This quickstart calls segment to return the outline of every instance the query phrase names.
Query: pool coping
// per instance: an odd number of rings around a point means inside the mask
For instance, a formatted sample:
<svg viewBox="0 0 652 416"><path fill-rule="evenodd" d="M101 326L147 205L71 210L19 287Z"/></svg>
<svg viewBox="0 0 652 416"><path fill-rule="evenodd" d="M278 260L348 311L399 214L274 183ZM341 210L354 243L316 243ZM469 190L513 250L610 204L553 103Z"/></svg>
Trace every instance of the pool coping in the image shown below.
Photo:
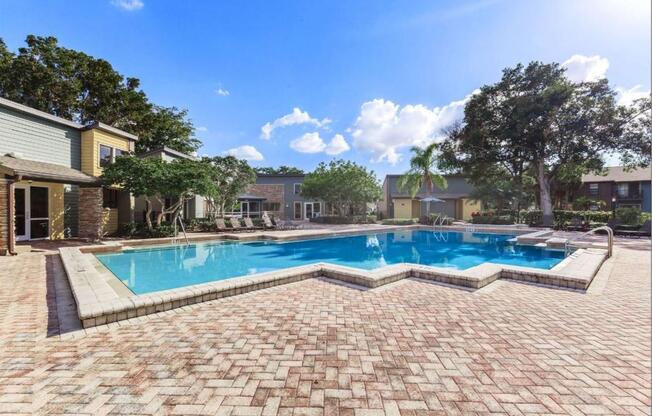
<svg viewBox="0 0 652 416"><path fill-rule="evenodd" d="M395 264L372 270L367 270L320 262L313 264L260 273L139 295L130 296L112 286L114 282L98 270L95 253L119 252L134 245L115 242L109 244L60 248L59 252L76 302L79 318L85 328L156 313L196 303L208 301L317 277L326 277L372 289L407 278L418 278L475 289L479 289L499 279L509 279L577 290L586 290L606 258L606 251L598 249L579 249L550 270L488 263L461 270L404 263ZM432 229L432 227L414 226L402 226L381 229L315 233L299 236L288 234L275 236L274 240L280 241L362 234L381 231L416 229ZM240 241L265 239L260 234L252 238L245 238ZM224 240L224 238L195 240L197 241ZM487 232L478 229L474 232Z"/></svg>

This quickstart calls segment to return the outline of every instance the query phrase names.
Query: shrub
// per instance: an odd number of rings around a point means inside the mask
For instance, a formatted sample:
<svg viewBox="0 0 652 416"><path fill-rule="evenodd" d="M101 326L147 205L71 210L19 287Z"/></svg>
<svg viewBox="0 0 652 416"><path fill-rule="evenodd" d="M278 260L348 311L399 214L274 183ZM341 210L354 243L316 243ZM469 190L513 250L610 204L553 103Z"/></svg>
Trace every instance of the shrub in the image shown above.
<svg viewBox="0 0 652 416"><path fill-rule="evenodd" d="M598 207L599 210L604 210L606 207L606 202L602 200L591 199L585 196L577 197L573 203L573 208L580 211L587 210L591 210L591 207Z"/></svg>
<svg viewBox="0 0 652 416"><path fill-rule="evenodd" d="M376 223L376 216L372 215L368 215L365 217L361 215L356 215L348 217L342 216L328 215L330 216L321 216L310 219L310 222L318 223L323 224L355 224Z"/></svg>
<svg viewBox="0 0 652 416"><path fill-rule="evenodd" d="M382 224L385 225L411 225L415 224L418 220L417 219L403 218L395 218L391 219L388 219L382 220Z"/></svg>
<svg viewBox="0 0 652 416"><path fill-rule="evenodd" d="M150 231L144 223L125 223L120 225L117 235L124 238L153 238L174 237L174 227L168 223L164 223L159 226L154 225L154 229Z"/></svg>
<svg viewBox="0 0 652 416"><path fill-rule="evenodd" d="M640 209L631 207L629 208L617 208L615 214L617 219L621 221L623 224L632 225L636 225L640 223L641 217L641 213Z"/></svg>
<svg viewBox="0 0 652 416"><path fill-rule="evenodd" d="M196 218L191 220L186 226L187 231L202 232L214 232L217 230L216 226L215 221L209 218Z"/></svg>
<svg viewBox="0 0 652 416"><path fill-rule="evenodd" d="M477 224L486 224L505 225L509 225L514 224L514 220L511 215L477 215L472 217L472 223Z"/></svg>
<svg viewBox="0 0 652 416"><path fill-rule="evenodd" d="M560 210L553 210L554 219L554 223L561 225L569 223L572 218L580 218L589 222L602 222L606 223L611 217L612 213L608 211L582 211ZM530 211L525 211L521 212L521 222L530 225L540 225L542 222L542 212L539 210L532 210Z"/></svg>

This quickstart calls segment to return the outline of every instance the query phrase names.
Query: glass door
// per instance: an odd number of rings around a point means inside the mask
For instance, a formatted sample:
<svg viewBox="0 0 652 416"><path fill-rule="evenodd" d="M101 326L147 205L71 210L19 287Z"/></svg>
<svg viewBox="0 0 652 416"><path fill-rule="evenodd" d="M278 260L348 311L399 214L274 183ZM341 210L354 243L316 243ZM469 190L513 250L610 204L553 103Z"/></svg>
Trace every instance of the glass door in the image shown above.
<svg viewBox="0 0 652 416"><path fill-rule="evenodd" d="M45 187L30 186L29 191L29 230L30 239L43 239L49 237L49 189Z"/></svg>
<svg viewBox="0 0 652 416"><path fill-rule="evenodd" d="M249 202L247 201L242 201L240 206L241 208L241 216L244 217L248 217L249 215Z"/></svg>
<svg viewBox="0 0 652 416"><path fill-rule="evenodd" d="M28 238L27 227L28 229L27 220L27 209L26 211L27 203L27 188L16 186L14 190L15 216L15 236L17 241L27 240Z"/></svg>
<svg viewBox="0 0 652 416"><path fill-rule="evenodd" d="M302 206L301 202L294 202L294 219L297 220L301 220L302 218Z"/></svg>
<svg viewBox="0 0 652 416"><path fill-rule="evenodd" d="M314 218L320 216L321 212L321 204L318 202L306 202L305 205L305 218L307 219Z"/></svg>

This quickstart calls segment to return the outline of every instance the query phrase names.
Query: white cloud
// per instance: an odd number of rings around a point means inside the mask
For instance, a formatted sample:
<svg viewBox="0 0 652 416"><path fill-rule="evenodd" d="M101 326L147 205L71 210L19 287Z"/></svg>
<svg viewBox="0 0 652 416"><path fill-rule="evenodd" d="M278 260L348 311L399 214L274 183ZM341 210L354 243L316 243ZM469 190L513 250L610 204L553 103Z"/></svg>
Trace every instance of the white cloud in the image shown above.
<svg viewBox="0 0 652 416"><path fill-rule="evenodd" d="M233 156L239 159L244 159L250 161L260 161L264 159L263 155L253 146L249 145L245 145L230 149L222 153Z"/></svg>
<svg viewBox="0 0 652 416"><path fill-rule="evenodd" d="M196 128L196 131L201 132L207 132L208 130L208 128L203 126L200 126Z"/></svg>
<svg viewBox="0 0 652 416"><path fill-rule="evenodd" d="M598 55L588 57L583 55L575 54L561 64L566 68L566 75L572 82L592 82L604 78L609 67L609 60Z"/></svg>
<svg viewBox="0 0 652 416"><path fill-rule="evenodd" d="M324 127L332 121L327 118L320 120L313 118L306 112L295 106L292 111L292 112L281 117L272 122L268 122L261 127L261 138L268 140L271 138L272 133L275 129L298 124L310 124L319 127Z"/></svg>
<svg viewBox="0 0 652 416"><path fill-rule="evenodd" d="M431 109L421 104L400 106L388 100L376 99L363 103L360 112L352 128L353 146L361 150L371 153L373 162L387 161L394 166L401 158L400 150L414 146L422 147L442 138L441 131L463 117L464 105L472 95L478 92L477 90L461 100L454 101L442 107L435 107Z"/></svg>
<svg viewBox="0 0 652 416"><path fill-rule="evenodd" d="M226 89L221 86L216 89L215 91L216 93L221 96L229 96L230 94L230 92Z"/></svg>
<svg viewBox="0 0 652 416"><path fill-rule="evenodd" d="M141 9L145 6L142 0L111 0L111 4L114 6L126 11L133 11Z"/></svg>
<svg viewBox="0 0 652 416"><path fill-rule="evenodd" d="M301 153L308 153L310 154L324 152L329 155L336 155L348 151L350 147L342 135L338 134L334 135L330 142L327 144L320 136L319 132L312 132L310 133L306 133L300 137L291 141L289 146L294 150Z"/></svg>
<svg viewBox="0 0 652 416"><path fill-rule="evenodd" d="M650 90L644 90L641 85L637 85L629 89L626 89L622 87L616 87L615 90L618 95L618 105L630 105L636 100L642 98L650 97Z"/></svg>
<svg viewBox="0 0 652 416"><path fill-rule="evenodd" d="M335 134L324 150L327 154L331 155L335 155L351 150L349 145L341 134Z"/></svg>

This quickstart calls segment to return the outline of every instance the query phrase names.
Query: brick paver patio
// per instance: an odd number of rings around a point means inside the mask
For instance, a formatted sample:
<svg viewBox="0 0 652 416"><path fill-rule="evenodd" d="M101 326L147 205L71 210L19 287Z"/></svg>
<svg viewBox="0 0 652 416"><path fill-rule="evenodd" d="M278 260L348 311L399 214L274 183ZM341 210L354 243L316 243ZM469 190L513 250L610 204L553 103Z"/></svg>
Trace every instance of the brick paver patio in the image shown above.
<svg viewBox="0 0 652 416"><path fill-rule="evenodd" d="M57 255L27 254L12 258L0 258L0 414L103 414L334 415L539 414L650 414L650 292L650 242L617 249L614 257L604 266L587 294L505 281L500 281L474 292L412 279L371 290L315 279L184 308L86 332L77 330L76 313Z"/></svg>

